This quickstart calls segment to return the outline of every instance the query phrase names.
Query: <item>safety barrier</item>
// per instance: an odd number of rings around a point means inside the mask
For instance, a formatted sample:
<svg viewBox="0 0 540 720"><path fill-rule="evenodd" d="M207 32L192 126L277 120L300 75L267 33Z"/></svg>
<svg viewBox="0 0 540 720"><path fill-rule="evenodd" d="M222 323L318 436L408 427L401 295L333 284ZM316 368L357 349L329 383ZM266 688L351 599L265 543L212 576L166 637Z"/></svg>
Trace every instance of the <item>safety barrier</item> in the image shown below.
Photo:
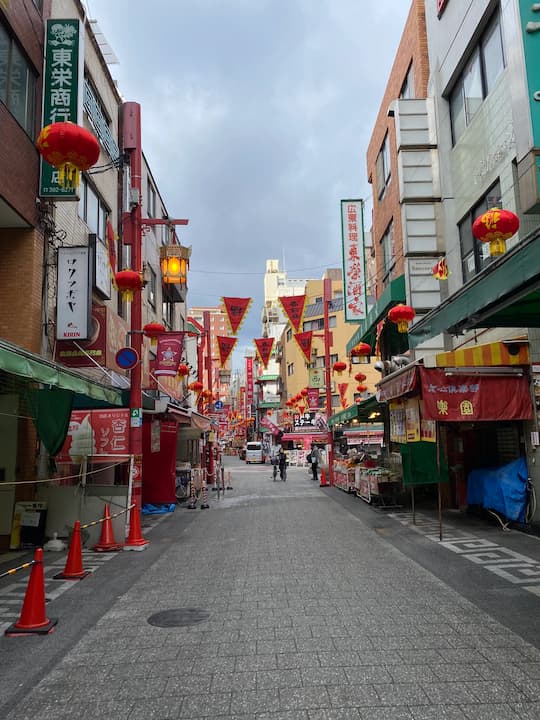
<svg viewBox="0 0 540 720"><path fill-rule="evenodd" d="M48 634L53 630L58 620L47 618L45 604L45 591L43 565L43 550L39 547L35 552L33 560L18 567L10 570L0 576L10 575L26 567L32 567L19 620L5 630L5 635L9 637L18 635L39 634Z"/></svg>

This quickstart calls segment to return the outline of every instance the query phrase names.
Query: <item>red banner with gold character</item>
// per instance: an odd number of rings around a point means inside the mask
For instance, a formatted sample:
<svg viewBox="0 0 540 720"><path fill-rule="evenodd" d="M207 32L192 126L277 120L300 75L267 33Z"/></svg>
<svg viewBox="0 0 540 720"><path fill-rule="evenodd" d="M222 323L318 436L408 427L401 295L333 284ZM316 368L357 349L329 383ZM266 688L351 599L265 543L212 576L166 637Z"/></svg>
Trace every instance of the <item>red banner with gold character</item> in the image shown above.
<svg viewBox="0 0 540 720"><path fill-rule="evenodd" d="M259 357L264 369L266 369L268 365L273 348L275 340L274 338L270 338L266 338L254 339L254 343Z"/></svg>
<svg viewBox="0 0 540 720"><path fill-rule="evenodd" d="M349 384L350 383L340 383L339 385L338 383L338 388L340 399L341 406L344 410L345 409L347 405L346 400L346 395Z"/></svg>
<svg viewBox="0 0 540 720"><path fill-rule="evenodd" d="M288 319L295 332L299 332L302 324L306 302L306 295L299 296L287 296L277 297Z"/></svg>
<svg viewBox="0 0 540 720"><path fill-rule="evenodd" d="M222 297L222 300L232 336L236 334L241 324L252 301L251 298Z"/></svg>
<svg viewBox="0 0 540 720"><path fill-rule="evenodd" d="M295 333L294 338L305 357L307 362L310 363L311 359L312 337L313 335L312 331L308 331L301 333Z"/></svg>
<svg viewBox="0 0 540 720"><path fill-rule="evenodd" d="M154 370L154 376L167 376L176 377L177 369L181 360L185 333L183 332L167 332L159 335L158 340Z"/></svg>
<svg viewBox="0 0 540 720"><path fill-rule="evenodd" d="M220 366L223 369L237 342L237 338L226 336L216 336L217 343L219 352Z"/></svg>

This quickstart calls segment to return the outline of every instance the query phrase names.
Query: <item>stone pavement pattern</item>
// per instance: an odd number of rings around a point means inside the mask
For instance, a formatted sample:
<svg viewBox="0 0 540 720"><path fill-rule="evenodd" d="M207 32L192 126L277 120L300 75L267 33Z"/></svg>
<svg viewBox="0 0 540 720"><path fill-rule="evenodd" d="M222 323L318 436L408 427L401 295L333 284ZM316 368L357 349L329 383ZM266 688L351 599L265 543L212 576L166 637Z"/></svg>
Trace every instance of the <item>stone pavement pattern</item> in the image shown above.
<svg viewBox="0 0 540 720"><path fill-rule="evenodd" d="M267 468L233 470L234 492L219 501L209 493L211 506L184 529L181 509L165 520L169 527L170 543L159 559L48 674L5 720L97 719L132 720L170 720L203 718L245 720L496 720L538 720L540 716L540 652L474 606L396 550L311 483L305 471L290 468L287 483L272 483ZM149 625L147 619L158 611L179 608L199 608L209 613L209 619L194 626L160 628Z"/></svg>

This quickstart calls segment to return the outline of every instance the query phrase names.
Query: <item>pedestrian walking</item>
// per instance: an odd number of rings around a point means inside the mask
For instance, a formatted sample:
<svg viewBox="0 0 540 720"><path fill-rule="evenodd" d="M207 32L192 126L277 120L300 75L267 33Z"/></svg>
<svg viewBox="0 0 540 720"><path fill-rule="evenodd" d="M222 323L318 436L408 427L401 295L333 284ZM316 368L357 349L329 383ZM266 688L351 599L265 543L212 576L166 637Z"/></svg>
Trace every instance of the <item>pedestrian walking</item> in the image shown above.
<svg viewBox="0 0 540 720"><path fill-rule="evenodd" d="M280 480L286 481L287 456L283 450L280 451L278 458L278 463L280 474Z"/></svg>
<svg viewBox="0 0 540 720"><path fill-rule="evenodd" d="M318 448L314 445L312 445L310 453L308 455L307 459L311 466L312 474L312 478L314 481L318 481L318 466L320 462L320 457Z"/></svg>

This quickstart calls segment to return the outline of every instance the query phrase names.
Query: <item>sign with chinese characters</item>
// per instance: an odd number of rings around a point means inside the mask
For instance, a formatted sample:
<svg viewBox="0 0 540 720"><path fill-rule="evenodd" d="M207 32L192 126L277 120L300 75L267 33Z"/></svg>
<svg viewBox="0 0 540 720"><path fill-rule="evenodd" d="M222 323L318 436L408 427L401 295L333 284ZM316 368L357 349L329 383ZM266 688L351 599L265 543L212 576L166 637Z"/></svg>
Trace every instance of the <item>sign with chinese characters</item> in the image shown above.
<svg viewBox="0 0 540 720"><path fill-rule="evenodd" d="M279 296L278 300L291 326L295 332L299 332L302 325L303 318L306 304L307 296L305 295L289 296Z"/></svg>
<svg viewBox="0 0 540 720"><path fill-rule="evenodd" d="M312 347L313 331L306 331L301 333L295 333L293 336L299 348L303 354L305 358L307 363L311 363L311 351Z"/></svg>
<svg viewBox="0 0 540 720"><path fill-rule="evenodd" d="M450 369L428 368L420 367L422 386L423 410L425 418L429 420L449 421L502 420L531 420L533 413L528 381L524 375L506 375L501 370L501 375L483 374L464 374L454 372Z"/></svg>
<svg viewBox="0 0 540 720"><path fill-rule="evenodd" d="M57 265L57 301L56 340L87 340L90 336L91 329L90 248L78 246L58 248Z"/></svg>
<svg viewBox="0 0 540 720"><path fill-rule="evenodd" d="M55 360L68 367L95 367L96 364L113 369L117 369L116 354L124 345L129 328L126 321L105 305L93 305L91 312L91 329L87 340L75 343L66 340L57 342L55 349Z"/></svg>
<svg viewBox="0 0 540 720"><path fill-rule="evenodd" d="M271 356L275 340L273 337L266 337L264 338L254 339L254 343L256 348L257 353L262 365L266 369Z"/></svg>
<svg viewBox="0 0 540 720"><path fill-rule="evenodd" d="M223 370L237 342L237 337L221 336L216 336L216 339L218 347L220 367Z"/></svg>
<svg viewBox="0 0 540 720"><path fill-rule="evenodd" d="M232 335L236 334L243 321L252 301L252 298L222 297L222 300L226 315Z"/></svg>
<svg viewBox="0 0 540 720"><path fill-rule="evenodd" d="M82 117L82 101L84 50L84 31L82 23L75 19L49 19L46 24L45 55L43 86L43 126L58 122L72 122L79 125ZM39 192L41 196L72 200L77 198L76 188L64 187L58 183L58 170L41 159L40 186Z"/></svg>
<svg viewBox="0 0 540 720"><path fill-rule="evenodd" d="M317 390L324 387L325 383L325 372L323 368L309 368L309 375L308 388L317 388Z"/></svg>
<svg viewBox="0 0 540 720"><path fill-rule="evenodd" d="M311 409L317 410L320 406L319 391L319 387L308 387L307 390L307 396L306 396L308 408Z"/></svg>
<svg viewBox="0 0 540 720"><path fill-rule="evenodd" d="M246 357L246 401L247 411L249 414L246 413L246 417L251 417L251 407L253 403L254 397L254 388L253 365L253 357Z"/></svg>
<svg viewBox="0 0 540 720"><path fill-rule="evenodd" d="M63 446L55 461L60 462L80 463L83 457L88 457L95 463L110 461L115 456L129 454L129 435L130 409L114 409L112 410L82 410L72 411L67 436Z"/></svg>
<svg viewBox="0 0 540 720"><path fill-rule="evenodd" d="M363 218L363 200L357 199L355 200L341 200L341 207L343 267L344 301L345 318L346 322L359 322L366 318L365 258L364 251Z"/></svg>

